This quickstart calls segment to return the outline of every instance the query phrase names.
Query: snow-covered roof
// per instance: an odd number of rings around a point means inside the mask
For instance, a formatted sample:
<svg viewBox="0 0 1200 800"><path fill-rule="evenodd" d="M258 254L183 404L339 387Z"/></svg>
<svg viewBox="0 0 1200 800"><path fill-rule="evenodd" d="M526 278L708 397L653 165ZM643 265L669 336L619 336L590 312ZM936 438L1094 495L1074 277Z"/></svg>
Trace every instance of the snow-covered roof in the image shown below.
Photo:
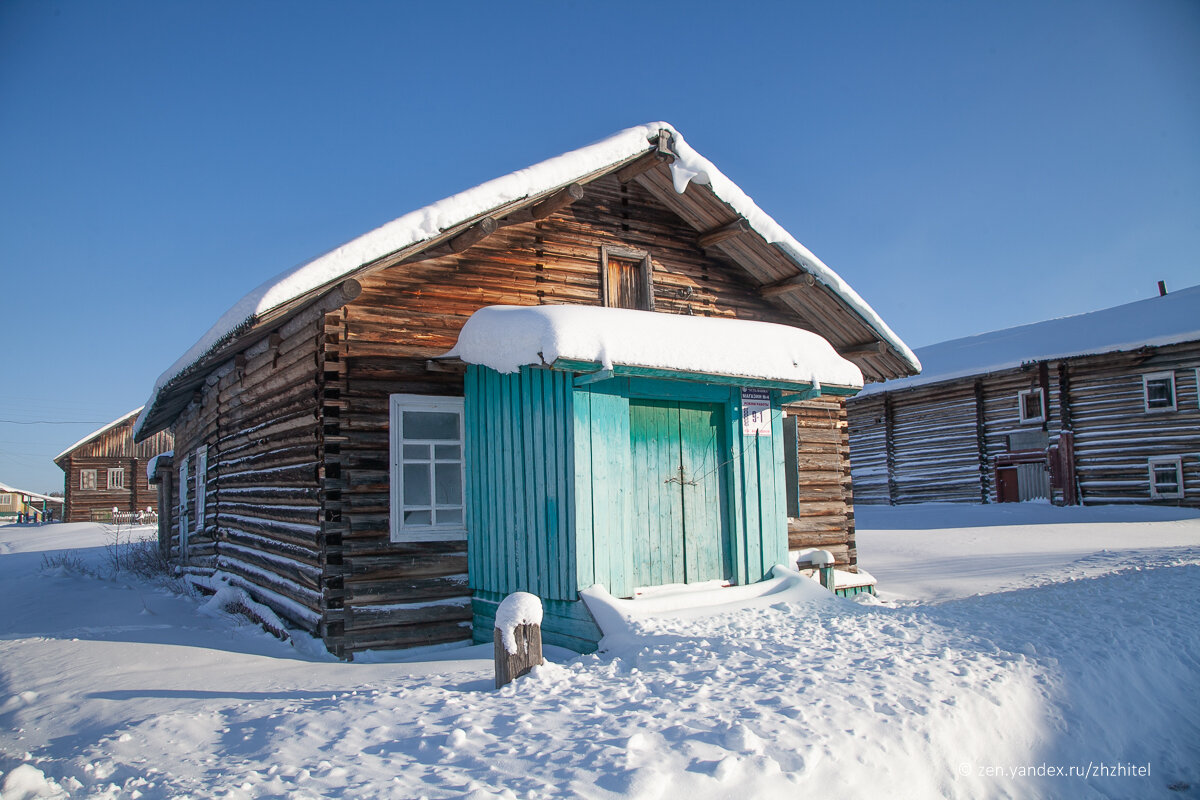
<svg viewBox="0 0 1200 800"><path fill-rule="evenodd" d="M916 350L924 368L920 375L867 386L861 396L1013 368L1029 362L1123 351L1200 340L1200 285L1164 295L1096 311L1029 324L930 345Z"/></svg>
<svg viewBox="0 0 1200 800"><path fill-rule="evenodd" d="M16 494L33 499L38 499L58 503L64 503L64 498L60 497L54 497L16 488L0 482L0 493Z"/></svg>
<svg viewBox="0 0 1200 800"><path fill-rule="evenodd" d="M436 237L442 232L511 203L545 193L622 162L650 149L662 130L672 134L671 148L676 156L670 167L675 190L682 194L690 183L707 185L713 193L747 221L749 226L838 297L915 370L920 366L914 354L850 286L761 209L742 190L695 150L666 122L656 122L625 129L598 142L489 181L398 218L304 264L273 277L239 300L190 348L158 378L134 432L141 437L143 425L156 409L162 391L260 316L350 276L363 266L407 247Z"/></svg>
<svg viewBox="0 0 1200 800"><path fill-rule="evenodd" d="M548 305L544 306L490 306L477 310L462 328L456 346L447 355L504 372L515 372L522 364L552 364L561 358L596 363L607 369L620 365L801 383L862 387L863 380L860 368L838 355L824 338L814 333L785 325L755 321L678 315L596 306Z"/></svg>
<svg viewBox="0 0 1200 800"><path fill-rule="evenodd" d="M140 413L146 406L141 406L125 414L119 418L90 433L65 449L53 458L56 461L87 442L116 427L127 421L132 417Z"/></svg>

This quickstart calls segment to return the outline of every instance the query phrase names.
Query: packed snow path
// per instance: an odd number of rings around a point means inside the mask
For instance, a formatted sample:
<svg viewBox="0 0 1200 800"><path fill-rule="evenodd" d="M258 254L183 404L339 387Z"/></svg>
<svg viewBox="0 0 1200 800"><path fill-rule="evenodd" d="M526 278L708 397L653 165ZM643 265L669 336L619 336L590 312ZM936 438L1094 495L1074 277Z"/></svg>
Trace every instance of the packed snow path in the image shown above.
<svg viewBox="0 0 1200 800"><path fill-rule="evenodd" d="M1193 688L1200 663L1200 619L1193 600L1200 585L1200 519L1145 524L1164 539L1123 569L1113 560L1102 575L935 603L865 604L834 598L812 585L710 609L641 615L607 654L571 659L562 651L548 653L555 661L499 691L491 690L490 647L460 649L418 662L340 664L274 639L229 617L200 614L201 604L130 579L104 580L63 568L41 569L42 553L74 549L85 565L103 566L102 529L80 525L0 529L0 577L7 590L0 630L0 772L6 800L30 795L85 797L590 797L597 798L821 796L1200 797L1200 694ZM1073 768L1090 776L1043 774ZM874 569L886 588L887 570Z"/></svg>

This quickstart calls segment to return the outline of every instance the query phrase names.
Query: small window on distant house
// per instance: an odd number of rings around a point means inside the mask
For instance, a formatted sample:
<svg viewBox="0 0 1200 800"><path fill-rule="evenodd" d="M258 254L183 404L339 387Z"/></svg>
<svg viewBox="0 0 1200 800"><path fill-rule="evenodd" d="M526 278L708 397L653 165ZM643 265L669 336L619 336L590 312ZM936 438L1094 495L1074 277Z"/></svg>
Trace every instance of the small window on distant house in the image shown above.
<svg viewBox="0 0 1200 800"><path fill-rule="evenodd" d="M1042 422L1045 418L1042 389L1036 388L1019 392L1018 400L1020 419L1022 423Z"/></svg>
<svg viewBox="0 0 1200 800"><path fill-rule="evenodd" d="M80 471L80 490L95 490L97 486L97 469L85 469Z"/></svg>
<svg viewBox="0 0 1200 800"><path fill-rule="evenodd" d="M1143 375L1145 409L1147 412L1158 411L1176 411L1176 392L1174 372L1169 371Z"/></svg>
<svg viewBox="0 0 1200 800"><path fill-rule="evenodd" d="M0 506L12 506L12 495L9 493L0 493Z"/></svg>
<svg viewBox="0 0 1200 800"><path fill-rule="evenodd" d="M107 488L110 490L123 489L125 485L123 468L110 468L107 472Z"/></svg>
<svg viewBox="0 0 1200 800"><path fill-rule="evenodd" d="M416 540L462 539L466 536L465 520L463 436L463 398L397 394L390 397L390 427L391 539L395 541Z"/></svg>
<svg viewBox="0 0 1200 800"><path fill-rule="evenodd" d="M603 246L600 250L600 262L603 306L643 310L654 310L654 301L651 260L648 253L626 248Z"/></svg>
<svg viewBox="0 0 1200 800"><path fill-rule="evenodd" d="M1149 460L1150 494L1152 498L1182 498L1184 494L1182 460L1178 457L1171 458L1155 458Z"/></svg>

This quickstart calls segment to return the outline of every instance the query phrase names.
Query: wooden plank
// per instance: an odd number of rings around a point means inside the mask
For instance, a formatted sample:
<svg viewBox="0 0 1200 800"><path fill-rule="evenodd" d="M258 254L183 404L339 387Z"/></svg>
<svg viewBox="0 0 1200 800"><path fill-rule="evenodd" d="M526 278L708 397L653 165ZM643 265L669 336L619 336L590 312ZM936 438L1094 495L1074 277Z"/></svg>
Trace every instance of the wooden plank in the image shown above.
<svg viewBox="0 0 1200 800"><path fill-rule="evenodd" d="M575 552L575 580L567 585L573 591L587 588L596 582L594 523L594 489L596 477L592 469L591 428L591 389L577 390L567 388L572 394L573 423L571 428L573 460L573 501L571 511L575 518L574 531L571 542Z"/></svg>

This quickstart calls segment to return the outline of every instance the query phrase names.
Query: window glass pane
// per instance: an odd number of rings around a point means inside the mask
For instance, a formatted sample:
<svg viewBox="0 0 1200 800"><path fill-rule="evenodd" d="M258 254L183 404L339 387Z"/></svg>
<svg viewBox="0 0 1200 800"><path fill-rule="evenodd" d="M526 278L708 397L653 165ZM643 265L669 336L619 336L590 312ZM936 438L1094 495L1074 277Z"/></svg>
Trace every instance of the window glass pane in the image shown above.
<svg viewBox="0 0 1200 800"><path fill-rule="evenodd" d="M428 510L409 510L404 512L404 523L407 525L427 525L431 524L431 512Z"/></svg>
<svg viewBox="0 0 1200 800"><path fill-rule="evenodd" d="M460 452L461 448L457 445L437 445L435 448L435 457L439 460L455 459L456 460L460 459Z"/></svg>
<svg viewBox="0 0 1200 800"><path fill-rule="evenodd" d="M1146 382L1147 405L1152 408L1161 408L1173 406L1174 402L1171 381L1166 379L1157 379Z"/></svg>
<svg viewBox="0 0 1200 800"><path fill-rule="evenodd" d="M1176 467L1172 464L1159 464L1154 466L1154 477L1156 488L1162 491L1175 492L1178 487L1178 476Z"/></svg>
<svg viewBox="0 0 1200 800"><path fill-rule="evenodd" d="M430 475L428 466L424 464L404 464L403 469L404 480L403 487L403 497L406 505L426 505L430 503Z"/></svg>
<svg viewBox="0 0 1200 800"><path fill-rule="evenodd" d="M459 415L454 412L431 412L403 411L403 435L405 440L420 439L431 439L454 440L459 439Z"/></svg>
<svg viewBox="0 0 1200 800"><path fill-rule="evenodd" d="M462 503L461 469L458 463L444 464L435 464L435 480L437 500L438 505L456 505Z"/></svg>
<svg viewBox="0 0 1200 800"><path fill-rule="evenodd" d="M463 513L461 509L440 509L436 511L437 521L438 524L447 524L462 523L463 519Z"/></svg>
<svg viewBox="0 0 1200 800"><path fill-rule="evenodd" d="M1043 415L1040 391L1032 392L1022 395L1023 407L1021 416L1025 419L1032 419L1039 418Z"/></svg>
<svg viewBox="0 0 1200 800"><path fill-rule="evenodd" d="M403 457L407 460L415 460L419 459L424 460L429 460L429 445L409 445L405 444L403 448Z"/></svg>

